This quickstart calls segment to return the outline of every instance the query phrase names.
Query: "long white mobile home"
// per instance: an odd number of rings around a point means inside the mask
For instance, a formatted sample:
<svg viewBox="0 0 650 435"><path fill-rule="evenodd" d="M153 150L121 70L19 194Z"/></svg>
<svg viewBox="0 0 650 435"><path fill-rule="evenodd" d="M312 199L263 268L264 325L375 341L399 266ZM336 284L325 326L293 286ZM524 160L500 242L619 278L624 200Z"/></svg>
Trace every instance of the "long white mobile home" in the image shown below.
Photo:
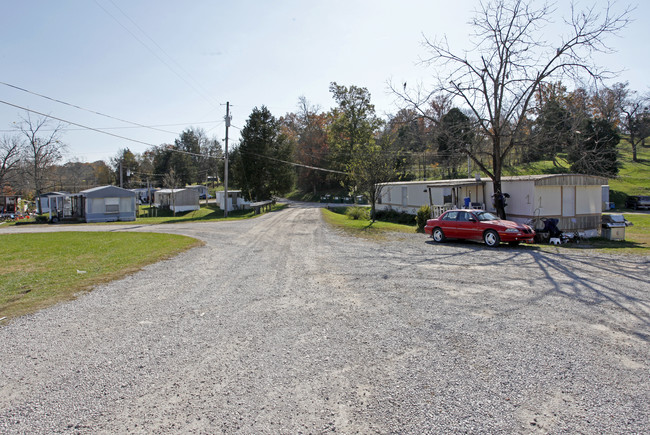
<svg viewBox="0 0 650 435"><path fill-rule="evenodd" d="M197 190L185 188L186 189L162 189L154 193L154 206L161 208L167 208L176 212L180 212L196 210L200 210L199 199L199 194Z"/></svg>
<svg viewBox="0 0 650 435"><path fill-rule="evenodd" d="M579 231L588 236L596 236L600 230L603 205L602 200L602 185L606 185L608 181L605 177L574 174L556 174L552 175L542 175L502 177L502 192L508 194L506 212L509 219L523 223L542 218L559 218L558 227L565 231ZM494 189L491 179L465 179L407 182L385 183L378 205L378 209L393 209L414 214L421 205L431 205L434 215L451 208L473 208L496 212L493 202Z"/></svg>
<svg viewBox="0 0 650 435"><path fill-rule="evenodd" d="M423 205L429 205L428 186L432 181L410 181L406 182L402 182L380 183L383 187L380 195L377 200L376 210L385 210L392 209L401 212L405 212L411 214L416 214L418 209Z"/></svg>

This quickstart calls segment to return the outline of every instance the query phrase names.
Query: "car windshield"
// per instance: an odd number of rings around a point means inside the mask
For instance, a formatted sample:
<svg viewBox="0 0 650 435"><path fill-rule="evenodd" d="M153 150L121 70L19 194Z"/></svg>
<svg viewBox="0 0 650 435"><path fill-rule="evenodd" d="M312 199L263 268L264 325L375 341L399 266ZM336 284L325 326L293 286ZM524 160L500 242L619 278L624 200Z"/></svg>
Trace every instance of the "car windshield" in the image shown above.
<svg viewBox="0 0 650 435"><path fill-rule="evenodd" d="M475 214L479 221L484 221L499 220L499 218L491 213L487 212L476 212Z"/></svg>

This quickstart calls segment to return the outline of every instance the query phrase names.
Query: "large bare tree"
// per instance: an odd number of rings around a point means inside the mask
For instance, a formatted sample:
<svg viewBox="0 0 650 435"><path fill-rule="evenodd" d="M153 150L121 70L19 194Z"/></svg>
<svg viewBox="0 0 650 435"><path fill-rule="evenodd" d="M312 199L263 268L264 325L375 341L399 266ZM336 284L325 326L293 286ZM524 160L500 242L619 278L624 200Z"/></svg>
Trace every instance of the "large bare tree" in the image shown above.
<svg viewBox="0 0 650 435"><path fill-rule="evenodd" d="M637 147L639 144L643 143L650 133L648 126L648 121L650 118L650 94L640 94L635 91L630 91L625 94L625 98L621 102L620 110L621 120L621 130L629 135L628 140L632 147L633 155L633 161L638 162Z"/></svg>
<svg viewBox="0 0 650 435"><path fill-rule="evenodd" d="M6 184L11 181L11 175L18 169L23 149L23 143L18 136L9 136L5 135L0 140L0 195L5 193Z"/></svg>
<svg viewBox="0 0 650 435"><path fill-rule="evenodd" d="M55 124L47 117L32 118L29 111L16 126L21 134L25 136L27 140L26 147L26 159L27 163L25 167L28 174L33 179L36 199L42 193L44 188L48 186L46 176L48 169L62 158L62 152L66 146L60 141L61 131L64 126L59 123ZM40 205L40 201L36 201L38 207L37 212L41 214Z"/></svg>
<svg viewBox="0 0 650 435"><path fill-rule="evenodd" d="M429 99L441 93L452 95L455 102L472 113L480 130L490 144L488 152L491 165L481 159L476 148L467 147L465 151L481 170L492 179L497 199L501 193L501 182L504 160L520 139L528 117L531 112L535 93L542 83L569 78L587 77L596 81L611 77L613 73L599 67L594 61L593 53L612 51L605 43L607 37L618 32L629 23L630 8L616 13L610 1L598 10L596 6L580 11L571 6L570 16L565 19L564 32L555 38L550 37L558 34L557 28L548 31L549 19L556 11L552 5L535 6L531 0L495 0L482 2L471 24L474 32L471 36L473 46L467 51L456 52L450 47L446 38L423 41L431 55L424 60L424 64L435 68L437 82L432 90L425 92L392 86L392 90L423 113ZM505 213L503 202L495 201L497 212L504 219Z"/></svg>

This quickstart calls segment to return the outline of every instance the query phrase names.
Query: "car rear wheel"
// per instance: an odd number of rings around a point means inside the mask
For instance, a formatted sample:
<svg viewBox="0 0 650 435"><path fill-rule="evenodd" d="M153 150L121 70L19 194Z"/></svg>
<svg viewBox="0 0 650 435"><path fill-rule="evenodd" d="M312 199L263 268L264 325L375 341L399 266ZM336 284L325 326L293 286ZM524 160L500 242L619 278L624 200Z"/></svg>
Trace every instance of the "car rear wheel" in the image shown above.
<svg viewBox="0 0 650 435"><path fill-rule="evenodd" d="M495 247L499 245L500 243L500 238L497 232L493 230L489 230L484 233L484 240L485 244L489 247Z"/></svg>
<svg viewBox="0 0 650 435"><path fill-rule="evenodd" d="M433 231L432 236L434 241L440 243L445 241L447 239L446 238L443 232L440 228L435 228Z"/></svg>

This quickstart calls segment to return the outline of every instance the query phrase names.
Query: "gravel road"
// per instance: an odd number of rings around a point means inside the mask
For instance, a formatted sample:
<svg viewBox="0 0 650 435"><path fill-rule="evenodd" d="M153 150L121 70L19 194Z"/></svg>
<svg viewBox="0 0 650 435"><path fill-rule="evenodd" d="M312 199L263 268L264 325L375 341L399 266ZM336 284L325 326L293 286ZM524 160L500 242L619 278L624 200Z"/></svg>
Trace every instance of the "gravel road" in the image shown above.
<svg viewBox="0 0 650 435"><path fill-rule="evenodd" d="M472 243L433 244L423 235L398 235L385 242L349 238L324 224L318 208L295 206L246 221L148 226L102 226L104 230L162 231L195 236L207 244L97 289L75 300L16 320L0 329L0 433L292 433L647 433L650 423L650 293L648 257L591 255L583 251L542 252L529 247L489 249ZM73 230L101 228L76 225ZM24 231L15 226L1 231Z"/></svg>

